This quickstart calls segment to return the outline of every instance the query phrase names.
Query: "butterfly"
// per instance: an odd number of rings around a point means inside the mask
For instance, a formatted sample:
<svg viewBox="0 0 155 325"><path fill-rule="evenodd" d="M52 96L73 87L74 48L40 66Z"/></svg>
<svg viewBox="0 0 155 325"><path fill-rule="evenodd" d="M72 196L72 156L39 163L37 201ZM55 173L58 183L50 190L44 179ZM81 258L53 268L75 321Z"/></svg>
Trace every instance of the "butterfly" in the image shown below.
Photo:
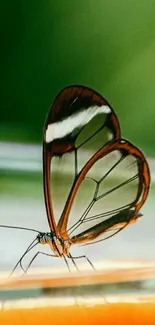
<svg viewBox="0 0 155 325"><path fill-rule="evenodd" d="M70 252L72 246L79 245L89 245L104 240L113 236L129 225L133 223L142 216L140 210L147 198L150 184L150 176L148 164L142 152L129 141L121 137L121 131L118 119L114 111L108 102L99 94L95 91L85 86L68 86L59 93L55 99L49 111L45 122L43 134L43 181L45 205L49 227L49 231L47 233L28 228L7 226L11 228L23 229L37 232L35 239L29 246L13 269L13 272L19 264L25 272L26 272L37 256L45 253L37 252L25 270L23 269L22 262L23 257L35 246L39 244L49 245L54 257L64 257L68 267L67 258L70 258L75 266L75 259L85 257L91 266L94 267L90 260L85 256L73 257ZM56 187L56 192L55 196L58 207L54 204L54 190ZM65 201L63 206L62 200L65 195ZM1 227L7 227L2 224Z"/></svg>

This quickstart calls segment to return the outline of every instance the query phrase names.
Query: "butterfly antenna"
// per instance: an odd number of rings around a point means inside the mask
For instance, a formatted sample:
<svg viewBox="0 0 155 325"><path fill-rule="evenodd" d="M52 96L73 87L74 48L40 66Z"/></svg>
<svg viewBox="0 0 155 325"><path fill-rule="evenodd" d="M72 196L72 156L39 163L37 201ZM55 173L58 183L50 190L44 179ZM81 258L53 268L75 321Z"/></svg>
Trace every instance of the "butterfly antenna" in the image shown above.
<svg viewBox="0 0 155 325"><path fill-rule="evenodd" d="M34 242L38 239L35 238L28 247L24 253L18 261L14 267L12 271L9 276L9 278L10 278L18 266L20 264L23 271L25 272L21 264L22 260L27 253L37 244L38 244L38 242L36 243Z"/></svg>
<svg viewBox="0 0 155 325"><path fill-rule="evenodd" d="M23 227L13 226L4 225L0 225L0 227L4 228L15 229L23 230L30 231L38 233L40 233L40 231L36 230L37 229Z"/></svg>

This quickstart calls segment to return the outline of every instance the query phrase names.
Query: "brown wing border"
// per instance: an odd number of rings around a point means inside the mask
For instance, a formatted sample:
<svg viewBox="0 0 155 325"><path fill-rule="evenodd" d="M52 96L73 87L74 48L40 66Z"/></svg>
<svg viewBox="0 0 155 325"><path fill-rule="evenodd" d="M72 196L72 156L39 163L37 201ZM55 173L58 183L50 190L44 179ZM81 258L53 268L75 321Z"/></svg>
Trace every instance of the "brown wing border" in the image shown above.
<svg viewBox="0 0 155 325"><path fill-rule="evenodd" d="M58 227L60 235L65 239L69 240L75 244L81 244L81 240L74 238L74 240L69 237L67 231L67 227L69 215L72 205L78 189L82 181L90 169L97 160L105 156L114 150L122 150L126 152L126 154L130 154L136 156L138 160L139 168L139 176L140 180L139 187L137 195L135 202L135 208L134 215L131 219L135 219L140 209L146 201L148 195L150 184L150 173L148 164L143 153L139 149L126 139L120 138L122 139L117 139L112 141L103 147L96 153L95 153L83 168L75 180L72 187L64 208L62 214L58 223ZM87 242L89 235L83 239L83 243ZM142 198L140 199L141 194Z"/></svg>
<svg viewBox="0 0 155 325"><path fill-rule="evenodd" d="M104 97L92 89L85 86L72 85L65 88L59 92L54 101L47 115L45 122L43 134L43 179L44 195L47 217L50 229L52 231L58 236L61 227L60 225L62 222L62 217L61 220L57 227L54 215L53 207L52 202L52 190L50 180L51 161L54 155L59 152L56 143L52 144L45 142L45 134L47 127L49 123L53 123L60 115L62 109L65 114L69 114L69 108L73 104L66 105L67 101L69 102L71 97L76 96L84 94L92 96L92 99L98 100L102 105L105 104L109 106L111 110L107 122L107 126L109 126L113 132L115 140L116 139L120 138L121 134L120 124L116 115L113 109L109 103L104 99ZM61 155L69 151L73 148L73 143L63 146ZM72 187L77 187L76 182L77 184L77 178L76 178ZM66 203L70 201L69 198Z"/></svg>

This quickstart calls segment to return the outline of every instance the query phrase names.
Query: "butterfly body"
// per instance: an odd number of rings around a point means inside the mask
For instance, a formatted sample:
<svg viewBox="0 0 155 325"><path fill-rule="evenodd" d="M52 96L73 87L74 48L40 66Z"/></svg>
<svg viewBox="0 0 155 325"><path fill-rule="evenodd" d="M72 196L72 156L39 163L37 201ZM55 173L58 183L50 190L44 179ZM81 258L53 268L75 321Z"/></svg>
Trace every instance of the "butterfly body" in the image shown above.
<svg viewBox="0 0 155 325"><path fill-rule="evenodd" d="M65 238L56 236L56 234L52 231L48 233L39 233L37 237L38 242L43 245L47 245L46 244L50 246L50 248L57 257L69 256L69 251L71 243L67 240L65 240L63 239Z"/></svg>

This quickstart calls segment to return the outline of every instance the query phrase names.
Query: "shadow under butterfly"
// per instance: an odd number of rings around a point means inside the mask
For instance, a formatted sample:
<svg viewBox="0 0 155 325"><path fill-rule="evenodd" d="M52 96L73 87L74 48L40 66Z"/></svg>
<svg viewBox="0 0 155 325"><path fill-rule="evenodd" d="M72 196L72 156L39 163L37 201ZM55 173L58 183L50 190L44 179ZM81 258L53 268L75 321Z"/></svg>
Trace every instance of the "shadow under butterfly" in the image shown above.
<svg viewBox="0 0 155 325"><path fill-rule="evenodd" d="M0 227L5 227L32 231L38 234L23 254L11 273L12 274L19 264L25 273L39 254L47 255L57 257L63 257L70 271L70 268L67 258L71 259L77 270L78 268L75 259L86 258L93 269L94 267L90 260L85 256L81 256L73 257L70 252L71 245L89 245L110 238L130 224L134 222L141 216L140 209L143 205L148 195L150 183L150 176L148 164L142 152L130 142L122 138L120 127L117 117L110 105L103 97L93 90L83 86L69 86L59 93L48 113L44 128L43 139L43 177L45 204L50 231L45 233L29 228L1 225ZM35 246L41 244L48 244L54 254L48 254L38 251L28 265L26 269L23 268L22 262L25 255Z"/></svg>

